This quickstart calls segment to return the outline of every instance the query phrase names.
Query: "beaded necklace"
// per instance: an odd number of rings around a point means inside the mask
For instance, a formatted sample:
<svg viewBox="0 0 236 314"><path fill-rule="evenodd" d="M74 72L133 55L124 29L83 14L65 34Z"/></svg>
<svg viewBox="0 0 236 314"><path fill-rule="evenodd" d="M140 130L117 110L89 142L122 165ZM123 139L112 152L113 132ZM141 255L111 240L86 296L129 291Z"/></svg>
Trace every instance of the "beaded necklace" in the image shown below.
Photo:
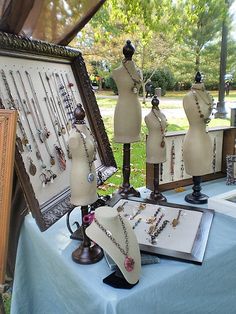
<svg viewBox="0 0 236 314"><path fill-rule="evenodd" d="M160 147L163 148L165 147L165 136L166 128L163 128L162 123L162 121L160 117L155 113L154 108L152 108L152 112L155 117L159 123L160 127L160 129L162 137ZM165 122L166 124L167 120L165 117ZM161 110L157 109L155 109L159 111Z"/></svg>
<svg viewBox="0 0 236 314"><path fill-rule="evenodd" d="M85 139L84 135L77 127L75 123L74 126L76 130L76 132L78 132L81 138L84 148L88 164L89 168L89 172L87 176L87 180L90 184L91 183L94 181L95 177L93 172L92 171L92 165L95 159L96 153L96 147L93 135L92 137L94 142L93 149L94 147L93 156L93 157L91 161L90 162L89 154ZM90 133L91 134L90 130L86 127Z"/></svg>
<svg viewBox="0 0 236 314"><path fill-rule="evenodd" d="M211 99L206 100L203 96L196 92L198 90L204 91L204 89L198 89L192 88L191 90L197 107L200 118L203 119L204 123L207 124L212 120L208 117L205 117L202 111L199 103L198 96L199 96L208 107L209 114L210 112L211 114L213 107L212 101L209 100Z"/></svg>
<svg viewBox="0 0 236 314"><path fill-rule="evenodd" d="M96 223L100 230L102 230L105 234L113 243L125 257L124 264L125 269L129 272L133 271L135 262L133 258L128 255L129 251L129 247L128 234L126 229L125 224L120 214L118 214L118 217L121 223L125 239L125 249L121 247L121 246L114 237L113 237L111 232L104 227L96 218L94 218L94 222Z"/></svg>
<svg viewBox="0 0 236 314"><path fill-rule="evenodd" d="M137 85L141 83L141 79L140 78L138 79L134 78L130 72L129 71L127 67L126 62L129 61L125 59L121 61L123 62L122 63L127 72L134 84L134 86L132 88L132 92L136 94L138 93L138 87Z"/></svg>

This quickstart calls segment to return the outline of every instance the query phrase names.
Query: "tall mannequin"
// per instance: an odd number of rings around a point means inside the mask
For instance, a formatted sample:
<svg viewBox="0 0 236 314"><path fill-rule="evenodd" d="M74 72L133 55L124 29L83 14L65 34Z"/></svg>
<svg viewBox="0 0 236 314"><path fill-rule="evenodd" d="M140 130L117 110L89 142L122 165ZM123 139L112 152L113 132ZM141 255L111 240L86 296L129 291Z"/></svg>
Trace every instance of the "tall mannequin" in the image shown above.
<svg viewBox="0 0 236 314"><path fill-rule="evenodd" d="M88 228L86 230L87 235L107 252L115 262L125 279L129 284L133 285L137 283L139 279L141 270L141 260L139 247L135 233L127 219L120 216L116 209L106 206L96 208L95 213L95 218ZM115 286L121 288L123 286Z"/></svg>
<svg viewBox="0 0 236 314"><path fill-rule="evenodd" d="M195 78L195 84L193 84L190 91L184 96L183 105L189 124L189 129L184 139L183 148L183 158L185 166L185 172L192 176L194 184L192 194L186 195L185 200L190 203L199 204L207 203L207 196L201 193L201 176L211 172L212 148L212 142L210 137L206 130L206 127L209 122L213 107L213 99L206 90L204 85L201 81L201 75L198 71Z"/></svg>
<svg viewBox="0 0 236 314"><path fill-rule="evenodd" d="M149 114L144 118L146 125L148 129L148 134L146 144L146 162L152 164L154 168L154 191L150 194L150 198L159 201L166 201L166 198L158 191L159 183L159 165L166 161L166 151L165 136L165 132L167 125L167 120L164 114L160 111L159 106L159 101L157 97L158 96L154 96L152 100L152 108Z"/></svg>
<svg viewBox="0 0 236 314"><path fill-rule="evenodd" d="M91 132L84 121L85 113L81 105L78 105L74 112L75 121L74 126L70 133L69 140L68 138L69 147L72 157L72 161L70 178L71 202L74 206L81 206L82 216L82 222L83 242L78 249L75 250L72 254L72 258L75 262L83 264L90 264L98 261L103 257L102 250L96 245L92 245L85 232L87 225L84 221L84 216L88 215L88 205L94 203L98 198L96 189L97 189L96 171L95 169L94 162L96 151L96 144L93 136Z"/></svg>
<svg viewBox="0 0 236 314"><path fill-rule="evenodd" d="M135 49L128 39L123 49L123 53L125 57L121 65L117 69L113 70L112 76L117 86L119 95L114 114L114 141L118 143L123 143L123 183L118 192L123 195L132 195L139 196L139 193L129 184L130 172L130 143L140 141L141 123L142 120L141 107L138 97L138 93L140 86L141 78L135 64L132 59Z"/></svg>

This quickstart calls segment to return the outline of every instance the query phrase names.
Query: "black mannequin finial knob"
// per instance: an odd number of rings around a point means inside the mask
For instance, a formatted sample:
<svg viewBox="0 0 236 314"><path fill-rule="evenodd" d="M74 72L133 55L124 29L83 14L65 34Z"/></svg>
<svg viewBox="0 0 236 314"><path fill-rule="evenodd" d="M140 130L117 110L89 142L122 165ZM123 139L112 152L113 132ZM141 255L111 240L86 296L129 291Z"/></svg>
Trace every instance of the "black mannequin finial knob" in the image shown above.
<svg viewBox="0 0 236 314"><path fill-rule="evenodd" d="M76 109L75 107L74 113L75 123L79 123L83 122L85 117L85 113L84 109L83 109L81 104L77 104Z"/></svg>
<svg viewBox="0 0 236 314"><path fill-rule="evenodd" d="M157 95L154 95L154 96L151 102L153 106L158 106L159 104L159 98L158 100Z"/></svg>
<svg viewBox="0 0 236 314"><path fill-rule="evenodd" d="M134 46L129 39L128 41L127 39L125 46L123 48L123 53L125 57L125 59L130 60L132 60L132 57L135 51L135 47Z"/></svg>
<svg viewBox="0 0 236 314"><path fill-rule="evenodd" d="M195 82L197 83L201 83L202 79L202 76L200 72L198 71L195 76Z"/></svg>

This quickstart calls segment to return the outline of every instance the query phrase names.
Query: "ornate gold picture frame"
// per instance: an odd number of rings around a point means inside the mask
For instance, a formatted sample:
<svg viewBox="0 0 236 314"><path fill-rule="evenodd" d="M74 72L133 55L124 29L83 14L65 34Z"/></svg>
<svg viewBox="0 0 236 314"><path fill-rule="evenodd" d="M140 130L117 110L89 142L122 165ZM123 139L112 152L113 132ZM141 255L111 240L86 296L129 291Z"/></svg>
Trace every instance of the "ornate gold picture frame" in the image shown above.
<svg viewBox="0 0 236 314"><path fill-rule="evenodd" d="M42 231L47 229L70 209L70 198L69 179L71 162L67 145L69 132L73 125L73 112L78 102L82 105L86 113L86 123L93 134L98 144L95 164L99 186L116 171L116 165L96 100L81 52L72 48L59 46L4 33L0 33L0 98L3 108L12 108L18 111L17 135L16 142L17 146L16 153L16 170L29 208Z"/></svg>
<svg viewBox="0 0 236 314"><path fill-rule="evenodd" d="M16 123L17 119L17 115L16 111L6 110L1 109L0 112L0 183L1 181L0 188L0 291L1 289L1 285L4 285L5 281L6 262L7 258L10 217L11 201L12 189L13 171L15 152Z"/></svg>

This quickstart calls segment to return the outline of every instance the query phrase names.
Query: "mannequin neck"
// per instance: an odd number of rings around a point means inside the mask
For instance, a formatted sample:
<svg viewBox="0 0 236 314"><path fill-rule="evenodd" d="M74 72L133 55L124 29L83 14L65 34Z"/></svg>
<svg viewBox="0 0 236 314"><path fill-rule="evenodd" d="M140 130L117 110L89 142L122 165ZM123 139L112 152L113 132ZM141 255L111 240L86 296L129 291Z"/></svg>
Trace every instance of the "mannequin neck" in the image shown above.
<svg viewBox="0 0 236 314"><path fill-rule="evenodd" d="M204 83L196 83L194 84L193 84L191 88L192 90L196 90L205 91L206 90L205 87Z"/></svg>

